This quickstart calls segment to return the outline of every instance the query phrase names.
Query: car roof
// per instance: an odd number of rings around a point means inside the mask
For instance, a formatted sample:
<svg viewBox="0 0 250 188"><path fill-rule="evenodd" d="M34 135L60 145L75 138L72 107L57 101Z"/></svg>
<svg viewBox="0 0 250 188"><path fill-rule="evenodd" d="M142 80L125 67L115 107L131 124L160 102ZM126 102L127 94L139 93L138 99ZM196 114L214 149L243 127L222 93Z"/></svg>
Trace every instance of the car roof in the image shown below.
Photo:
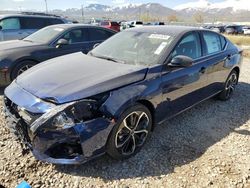
<svg viewBox="0 0 250 188"><path fill-rule="evenodd" d="M76 28L80 27L85 28L83 27L90 28L99 28L110 31L117 32L113 30L112 30L102 27L89 24L82 24L76 23L78 24L61 24L51 25L47 27L59 27L65 29Z"/></svg>
<svg viewBox="0 0 250 188"><path fill-rule="evenodd" d="M164 34L169 35L176 36L183 33L187 32L192 31L202 30L207 31L206 29L202 29L197 27L181 26L168 26L164 25L162 26L152 26L140 27L132 28L128 30L124 30L127 31L133 31L149 33L153 33Z"/></svg>
<svg viewBox="0 0 250 188"><path fill-rule="evenodd" d="M62 19L64 18L53 16L39 15L33 15L19 14L2 14L4 15L0 15L0 19L4 18L13 17L28 17L43 18L51 18L56 19L54 18L58 19Z"/></svg>

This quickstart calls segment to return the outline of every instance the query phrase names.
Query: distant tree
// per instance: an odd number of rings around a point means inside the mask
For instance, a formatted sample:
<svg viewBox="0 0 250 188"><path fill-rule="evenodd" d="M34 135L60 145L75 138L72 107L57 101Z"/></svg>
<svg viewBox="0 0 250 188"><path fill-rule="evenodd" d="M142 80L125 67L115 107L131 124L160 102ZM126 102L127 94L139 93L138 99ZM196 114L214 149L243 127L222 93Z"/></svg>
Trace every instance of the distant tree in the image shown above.
<svg viewBox="0 0 250 188"><path fill-rule="evenodd" d="M167 17L168 22L177 22L178 20L177 16L175 15L171 15Z"/></svg>
<svg viewBox="0 0 250 188"><path fill-rule="evenodd" d="M204 17L203 13L199 12L195 13L193 16L194 20L198 23L203 23L204 21Z"/></svg>

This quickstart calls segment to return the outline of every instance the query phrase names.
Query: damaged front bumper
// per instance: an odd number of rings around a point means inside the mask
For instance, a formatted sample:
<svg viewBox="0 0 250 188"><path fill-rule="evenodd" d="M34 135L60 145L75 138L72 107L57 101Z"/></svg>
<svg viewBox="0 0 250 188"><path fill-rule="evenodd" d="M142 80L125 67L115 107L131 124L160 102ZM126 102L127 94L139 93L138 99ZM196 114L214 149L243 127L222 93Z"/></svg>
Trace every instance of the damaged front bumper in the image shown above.
<svg viewBox="0 0 250 188"><path fill-rule="evenodd" d="M57 164L76 164L83 163L89 160L105 153L105 147L108 137L115 123L111 119L99 114L92 117L91 116L85 121L76 120L78 118L85 118L73 113L75 119L72 116L67 119L62 119L62 114L68 113L67 116L70 116L72 109L77 110L73 108L76 103L71 103L53 107L47 104L37 105L35 103L31 105L25 105L20 106L21 102L23 105L24 101L19 102L16 97L15 93L19 95L31 95L20 88L15 91L10 89L5 92L5 100L4 98L6 122L10 130L20 142L24 149L30 149L35 157L39 160ZM38 113L40 110L28 111L36 105L36 109L40 109L42 113ZM36 99L36 101L41 104L41 100ZM45 107L47 105L47 112Z"/></svg>

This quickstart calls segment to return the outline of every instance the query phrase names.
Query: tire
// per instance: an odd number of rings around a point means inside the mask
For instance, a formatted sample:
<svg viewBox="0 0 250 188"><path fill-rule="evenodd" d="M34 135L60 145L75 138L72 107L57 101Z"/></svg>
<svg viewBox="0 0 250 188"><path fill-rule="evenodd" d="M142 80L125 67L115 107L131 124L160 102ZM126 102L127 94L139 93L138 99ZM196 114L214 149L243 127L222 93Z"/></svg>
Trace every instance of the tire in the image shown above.
<svg viewBox="0 0 250 188"><path fill-rule="evenodd" d="M222 100L223 101L229 100L232 96L236 86L238 82L239 75L238 74L234 69L229 75L224 85L224 90L218 95L218 99Z"/></svg>
<svg viewBox="0 0 250 188"><path fill-rule="evenodd" d="M11 79L14 80L14 79L25 71L37 64L37 63L33 61L30 61L26 60L28 61L23 61L17 64L19 65L15 66L13 70L11 75Z"/></svg>
<svg viewBox="0 0 250 188"><path fill-rule="evenodd" d="M107 145L107 151L108 155L115 159L120 160L129 158L139 152L145 143L151 132L152 128L152 116L149 110L143 105L137 103L132 107L127 109L121 116L114 127L108 140ZM130 121L134 119L136 121ZM126 122L126 125L123 123Z"/></svg>

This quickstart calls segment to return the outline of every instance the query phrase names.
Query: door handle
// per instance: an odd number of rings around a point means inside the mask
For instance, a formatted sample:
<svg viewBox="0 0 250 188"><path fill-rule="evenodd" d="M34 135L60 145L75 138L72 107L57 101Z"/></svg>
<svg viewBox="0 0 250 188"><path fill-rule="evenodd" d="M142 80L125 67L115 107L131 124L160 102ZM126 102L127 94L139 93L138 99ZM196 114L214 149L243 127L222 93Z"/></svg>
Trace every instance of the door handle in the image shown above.
<svg viewBox="0 0 250 188"><path fill-rule="evenodd" d="M202 67L199 72L202 74L204 74L206 70L206 68L204 67Z"/></svg>

